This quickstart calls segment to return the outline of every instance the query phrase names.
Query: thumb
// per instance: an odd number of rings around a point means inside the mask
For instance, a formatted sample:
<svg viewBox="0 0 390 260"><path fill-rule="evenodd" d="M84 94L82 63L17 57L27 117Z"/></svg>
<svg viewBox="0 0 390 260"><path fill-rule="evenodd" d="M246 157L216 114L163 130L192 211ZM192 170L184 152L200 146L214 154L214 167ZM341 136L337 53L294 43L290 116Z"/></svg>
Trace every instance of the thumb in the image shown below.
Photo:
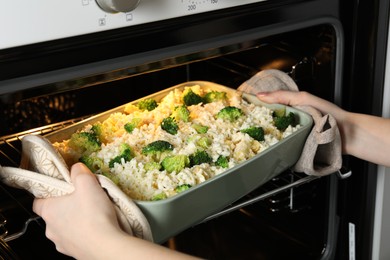
<svg viewBox="0 0 390 260"><path fill-rule="evenodd" d="M299 92L294 91L280 90L276 90L278 91L266 92L260 92L256 94L257 98L262 101L266 103L275 103L287 105L291 106L298 105L299 103Z"/></svg>
<svg viewBox="0 0 390 260"><path fill-rule="evenodd" d="M94 179L94 180L97 184L98 182L96 177L85 164L81 163L75 163L71 168L70 175L72 183L76 186L78 181L82 181L87 180L85 181L90 182L91 180L89 179Z"/></svg>

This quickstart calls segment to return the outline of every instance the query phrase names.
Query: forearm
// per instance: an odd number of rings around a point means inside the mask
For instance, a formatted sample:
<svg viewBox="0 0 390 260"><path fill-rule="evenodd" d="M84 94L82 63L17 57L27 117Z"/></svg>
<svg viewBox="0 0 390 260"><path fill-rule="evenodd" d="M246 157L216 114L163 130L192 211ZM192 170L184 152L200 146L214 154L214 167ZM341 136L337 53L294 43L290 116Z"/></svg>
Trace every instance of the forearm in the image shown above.
<svg viewBox="0 0 390 260"><path fill-rule="evenodd" d="M119 260L124 259L167 259L171 260L178 259L196 259L195 257L175 251L154 243L130 236L124 232L115 230L113 231L108 230L104 237L95 237L96 241L92 241L91 245L100 245L96 248L90 248L94 251L86 258L80 257L79 260L88 259L92 259L96 260L101 259L115 259ZM92 256L92 258L88 257Z"/></svg>
<svg viewBox="0 0 390 260"><path fill-rule="evenodd" d="M346 112L343 121L339 123L341 133L343 142L343 148L346 153L371 162L390 167L390 119L383 118L375 116Z"/></svg>
<svg viewBox="0 0 390 260"><path fill-rule="evenodd" d="M311 96L308 99L307 103L312 106L315 107L324 114L331 114L336 119L340 132L342 140L342 147L343 153L351 155L380 165L390 166L390 119L386 119L370 115L348 112L340 108L334 104L320 98Z"/></svg>

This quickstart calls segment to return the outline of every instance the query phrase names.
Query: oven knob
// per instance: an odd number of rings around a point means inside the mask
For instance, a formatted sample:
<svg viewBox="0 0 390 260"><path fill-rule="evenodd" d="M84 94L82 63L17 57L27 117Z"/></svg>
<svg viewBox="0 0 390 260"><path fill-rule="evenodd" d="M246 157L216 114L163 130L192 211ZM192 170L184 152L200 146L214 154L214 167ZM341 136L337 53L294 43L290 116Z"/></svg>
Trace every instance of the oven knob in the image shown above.
<svg viewBox="0 0 390 260"><path fill-rule="evenodd" d="M99 7L105 11L111 13L124 12L129 12L135 9L141 0L96 0L97 3Z"/></svg>

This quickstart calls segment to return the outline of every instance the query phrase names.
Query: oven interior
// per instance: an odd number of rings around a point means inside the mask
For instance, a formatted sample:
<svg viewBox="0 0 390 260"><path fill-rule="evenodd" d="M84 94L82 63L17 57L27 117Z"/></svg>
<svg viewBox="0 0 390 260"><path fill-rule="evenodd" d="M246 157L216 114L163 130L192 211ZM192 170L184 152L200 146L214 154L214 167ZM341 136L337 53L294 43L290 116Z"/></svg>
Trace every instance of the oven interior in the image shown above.
<svg viewBox="0 0 390 260"><path fill-rule="evenodd" d="M335 94L335 74L337 46L337 35L333 26L329 24L320 24L289 32L248 40L232 46L217 46L214 51L209 49L175 58L175 62L159 61L158 65L138 64L142 69L133 68L129 76L101 80L102 74L95 83L82 84L76 89L33 96L10 102L5 98L1 98L0 109L4 113L0 120L0 165L18 166L20 158L20 140L26 133L45 134L78 121L84 118L180 83L195 80L210 81L235 88L258 72L265 69L279 69L288 73L297 83L301 90L306 90L332 101ZM330 194L336 194L337 186L333 177L324 177L320 178L290 171L286 171L243 198L223 212L210 217L165 242L164 246L180 251L209 259L282 259L288 258L310 259L321 258L334 242L329 238L335 227L336 215ZM44 222L31 211L32 196L24 191L0 185L0 234L5 242L4 248L12 258L31 259L56 256L56 259L68 258L56 252L54 245L44 237Z"/></svg>

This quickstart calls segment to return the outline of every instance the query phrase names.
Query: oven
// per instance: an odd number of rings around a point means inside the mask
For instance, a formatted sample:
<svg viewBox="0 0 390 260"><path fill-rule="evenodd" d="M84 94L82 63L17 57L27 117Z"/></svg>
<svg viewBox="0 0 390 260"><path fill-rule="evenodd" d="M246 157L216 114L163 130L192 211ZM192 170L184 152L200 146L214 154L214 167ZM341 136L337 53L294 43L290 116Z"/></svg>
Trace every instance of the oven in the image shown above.
<svg viewBox="0 0 390 260"><path fill-rule="evenodd" d="M299 88L331 101L348 110L381 115L389 9L388 1L286 0L214 0L190 1L180 0L162 1L152 0L130 1L77 0L67 1L52 0L36 2L9 1L0 9L0 112L0 166L19 166L21 139L26 134L46 134L75 123L85 118L177 84L194 80L205 80L235 88L261 70L278 69L288 73L298 84ZM210 216L164 242L164 246L186 253L210 259L370 259L374 252L375 195L377 184L377 166L345 155L342 170L328 176L317 177L287 170L220 212ZM0 184L0 258L5 259L69 259L56 251L53 243L45 238L45 224L31 209L32 197L29 193Z"/></svg>

